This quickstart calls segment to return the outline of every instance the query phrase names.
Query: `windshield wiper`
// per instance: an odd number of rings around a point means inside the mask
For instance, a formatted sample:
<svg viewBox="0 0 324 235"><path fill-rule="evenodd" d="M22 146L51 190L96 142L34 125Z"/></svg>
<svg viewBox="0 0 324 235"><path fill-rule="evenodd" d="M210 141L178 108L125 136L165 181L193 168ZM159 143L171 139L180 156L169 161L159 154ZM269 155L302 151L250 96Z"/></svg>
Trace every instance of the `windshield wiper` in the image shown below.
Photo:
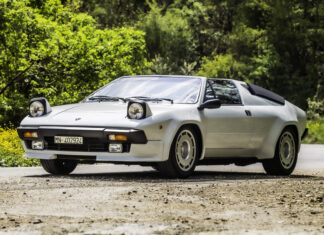
<svg viewBox="0 0 324 235"><path fill-rule="evenodd" d="M134 97L129 97L125 98L125 100L136 99L138 99L146 101L163 101L163 100L171 102L171 104L173 104L173 100L168 98L156 98L152 97L140 96L132 96Z"/></svg>
<svg viewBox="0 0 324 235"><path fill-rule="evenodd" d="M93 96L87 99L90 100L99 100L99 102L102 101L106 100L110 101L108 100L114 101L123 100L121 101L126 102L126 99L125 99L121 97L106 96L102 95L97 95L99 96Z"/></svg>

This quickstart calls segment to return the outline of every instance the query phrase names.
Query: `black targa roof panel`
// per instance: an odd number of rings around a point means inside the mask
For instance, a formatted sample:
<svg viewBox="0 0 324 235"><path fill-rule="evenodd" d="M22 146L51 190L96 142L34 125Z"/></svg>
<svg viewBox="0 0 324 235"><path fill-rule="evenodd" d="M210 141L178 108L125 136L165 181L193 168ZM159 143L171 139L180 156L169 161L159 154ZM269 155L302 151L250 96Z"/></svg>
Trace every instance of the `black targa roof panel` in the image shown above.
<svg viewBox="0 0 324 235"><path fill-rule="evenodd" d="M248 84L249 90L251 93L251 94L262 97L263 98L273 101L282 105L286 104L285 103L285 99L281 96L273 92L256 85L252 84Z"/></svg>

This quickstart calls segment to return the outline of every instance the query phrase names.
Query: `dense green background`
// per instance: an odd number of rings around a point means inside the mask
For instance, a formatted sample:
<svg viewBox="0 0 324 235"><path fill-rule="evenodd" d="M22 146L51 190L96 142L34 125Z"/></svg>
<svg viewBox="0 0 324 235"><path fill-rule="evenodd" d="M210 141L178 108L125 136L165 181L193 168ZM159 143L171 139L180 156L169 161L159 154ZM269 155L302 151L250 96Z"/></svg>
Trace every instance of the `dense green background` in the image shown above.
<svg viewBox="0 0 324 235"><path fill-rule="evenodd" d="M27 113L28 103L31 97L45 96L54 105L77 102L102 85L122 75L145 74L171 74L202 75L210 77L225 77L248 81L255 83L279 93L290 101L307 110L317 134L323 130L324 96L324 0L203 0L199 1L189 0L71 0L0 0L0 125L4 128L15 127ZM315 137L309 142L315 142L322 137Z"/></svg>

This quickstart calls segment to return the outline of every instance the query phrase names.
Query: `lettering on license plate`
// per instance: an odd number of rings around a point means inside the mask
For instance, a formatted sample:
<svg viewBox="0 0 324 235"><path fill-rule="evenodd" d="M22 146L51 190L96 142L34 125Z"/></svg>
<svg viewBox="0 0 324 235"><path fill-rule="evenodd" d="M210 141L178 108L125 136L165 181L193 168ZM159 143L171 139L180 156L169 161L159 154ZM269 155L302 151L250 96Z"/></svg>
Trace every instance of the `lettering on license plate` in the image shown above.
<svg viewBox="0 0 324 235"><path fill-rule="evenodd" d="M81 144L82 146L83 142L83 137L79 137L63 136L55 136L54 139L54 143L57 144Z"/></svg>

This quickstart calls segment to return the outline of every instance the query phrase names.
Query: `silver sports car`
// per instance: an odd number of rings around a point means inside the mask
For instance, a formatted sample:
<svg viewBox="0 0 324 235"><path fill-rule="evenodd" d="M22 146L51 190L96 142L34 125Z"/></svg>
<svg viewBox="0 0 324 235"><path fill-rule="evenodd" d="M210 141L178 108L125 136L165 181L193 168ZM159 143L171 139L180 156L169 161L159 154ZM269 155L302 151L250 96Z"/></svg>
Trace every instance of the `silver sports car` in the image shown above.
<svg viewBox="0 0 324 235"><path fill-rule="evenodd" d="M35 98L30 101L29 114L21 123L18 133L23 142L26 158L38 158L46 171L53 174L70 174L80 162L89 163L98 162L149 165L168 177L188 177L198 164L229 164L244 165L261 162L267 174L286 175L291 174L296 164L301 141L307 133L305 112L273 92L249 83L228 79L208 79L204 77L184 76L132 76L122 77L99 89L79 103L52 107L45 98Z"/></svg>

